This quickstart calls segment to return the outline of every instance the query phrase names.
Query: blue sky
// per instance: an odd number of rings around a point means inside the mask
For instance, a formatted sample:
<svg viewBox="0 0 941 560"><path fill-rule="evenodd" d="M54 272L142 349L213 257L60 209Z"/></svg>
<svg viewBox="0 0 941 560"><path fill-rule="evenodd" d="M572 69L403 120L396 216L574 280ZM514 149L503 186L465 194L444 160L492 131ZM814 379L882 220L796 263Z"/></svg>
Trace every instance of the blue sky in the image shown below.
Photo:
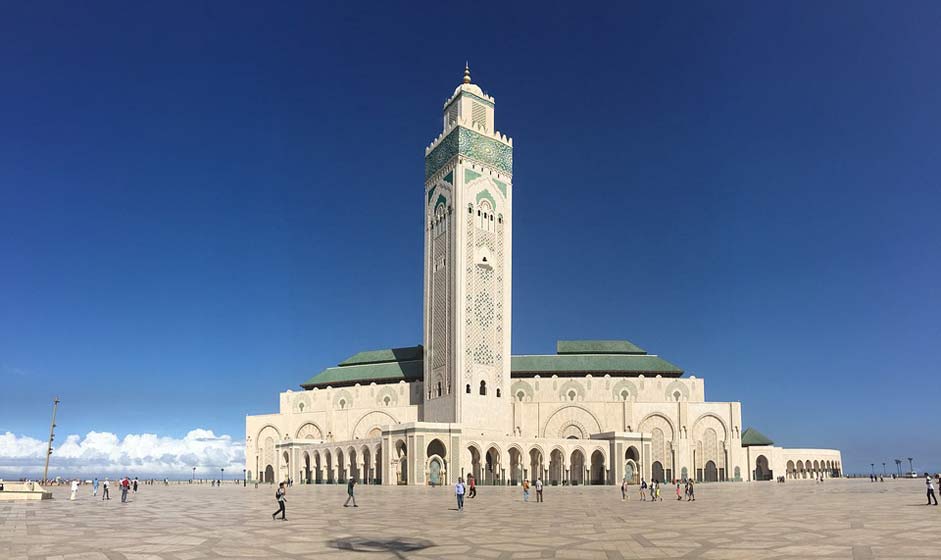
<svg viewBox="0 0 941 560"><path fill-rule="evenodd" d="M558 338L626 338L706 379L707 399L742 401L744 421L786 446L840 447L848 470L869 471L869 464L913 455L917 467L941 469L935 401L941 344L941 219L941 70L941 6L932 2L880 3L509 3L469 10L440 3L284 3L274 7L233 3L138 5L59 3L6 5L0 25L0 366L0 432L44 440L52 395L60 395L59 433L84 434L90 431L182 438L196 428L244 438L244 415L276 411L278 394L358 350L420 343L423 149L440 131L440 111L469 59L475 81L497 99L496 128L514 138L514 353L551 353Z"/></svg>

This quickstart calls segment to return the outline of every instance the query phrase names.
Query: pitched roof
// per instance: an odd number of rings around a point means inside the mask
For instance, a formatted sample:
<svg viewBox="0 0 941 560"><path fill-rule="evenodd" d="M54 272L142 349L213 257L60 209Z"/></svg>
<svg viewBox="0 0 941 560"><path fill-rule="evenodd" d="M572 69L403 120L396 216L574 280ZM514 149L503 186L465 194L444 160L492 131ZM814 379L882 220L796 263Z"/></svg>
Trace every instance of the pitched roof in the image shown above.
<svg viewBox="0 0 941 560"><path fill-rule="evenodd" d="M774 442L758 431L753 428L748 428L742 433L741 440L741 444L743 447L754 446L760 446L773 445Z"/></svg>
<svg viewBox="0 0 941 560"><path fill-rule="evenodd" d="M423 348L420 344L416 346L366 351L357 353L338 364L340 366L359 365L363 364L404 361L421 360L423 357Z"/></svg>
<svg viewBox="0 0 941 560"><path fill-rule="evenodd" d="M413 360L411 361L389 362L332 367L323 370L301 385L305 389L330 385L335 386L352 385L358 383L410 381L421 380L423 376L423 360Z"/></svg>
<svg viewBox="0 0 941 560"><path fill-rule="evenodd" d="M559 340L557 343L557 354L646 354L646 351L626 340Z"/></svg>
<svg viewBox="0 0 941 560"><path fill-rule="evenodd" d="M563 354L559 355L527 355L511 357L511 374L516 375L544 373L549 374L561 374L568 373L579 374L590 373L594 374L613 373L644 374L661 375L667 377L678 377L683 374L683 370L671 363L657 356L652 355L622 354Z"/></svg>

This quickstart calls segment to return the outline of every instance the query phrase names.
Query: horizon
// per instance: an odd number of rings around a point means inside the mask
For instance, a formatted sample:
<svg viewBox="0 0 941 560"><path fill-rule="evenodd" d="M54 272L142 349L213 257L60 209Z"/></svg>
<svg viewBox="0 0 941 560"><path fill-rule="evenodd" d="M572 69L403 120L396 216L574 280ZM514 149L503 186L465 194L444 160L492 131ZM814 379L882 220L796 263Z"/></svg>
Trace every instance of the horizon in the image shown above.
<svg viewBox="0 0 941 560"><path fill-rule="evenodd" d="M849 12L839 5L604 5L589 16L565 6L510 6L487 34L467 34L455 48L430 48L427 32L460 13L447 6L408 10L382 5L365 15L343 5L226 6L62 6L52 11L14 5L0 24L4 128L0 149L0 251L7 273L0 280L0 477L42 471L53 396L62 400L50 473L145 469L159 477L201 464L244 467L245 416L276 410L279 394L359 351L417 344L422 341L422 150L440 133L441 105L459 83L467 59L475 82L496 99L496 129L514 139L513 355L551 353L558 339L627 339L706 381L707 400L742 402L742 421L784 446L841 449L845 471L866 475L872 462L902 453L941 472L941 451L924 444L919 427L932 425L932 413L914 405L912 387L931 375L941 352L940 254L941 148L935 138L941 120L935 52L941 52L941 7L925 2L898 8L865 1Z"/></svg>

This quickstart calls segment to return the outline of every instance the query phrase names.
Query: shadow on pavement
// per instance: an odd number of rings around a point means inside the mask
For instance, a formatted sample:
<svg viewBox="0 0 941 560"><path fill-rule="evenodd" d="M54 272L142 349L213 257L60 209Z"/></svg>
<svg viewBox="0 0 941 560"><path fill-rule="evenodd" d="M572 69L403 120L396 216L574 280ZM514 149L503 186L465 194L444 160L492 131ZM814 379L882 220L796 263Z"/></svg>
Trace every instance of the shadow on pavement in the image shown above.
<svg viewBox="0 0 941 560"><path fill-rule="evenodd" d="M393 553L400 558L405 558L401 553L413 552L436 546L433 542L423 539L399 538L383 539L354 537L330 540L329 545L340 550L370 553L375 552Z"/></svg>

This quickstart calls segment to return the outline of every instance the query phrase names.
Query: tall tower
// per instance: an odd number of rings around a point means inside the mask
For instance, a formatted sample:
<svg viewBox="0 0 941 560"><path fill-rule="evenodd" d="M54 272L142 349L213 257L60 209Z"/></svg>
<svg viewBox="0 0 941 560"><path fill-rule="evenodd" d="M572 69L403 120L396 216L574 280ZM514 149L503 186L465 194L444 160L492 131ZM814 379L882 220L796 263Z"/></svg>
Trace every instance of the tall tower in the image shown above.
<svg viewBox="0 0 941 560"><path fill-rule="evenodd" d="M473 83L466 66L463 81L443 106L443 131L425 151L424 356L424 421L462 423L466 431L509 433L513 431L510 395L512 231L512 140L494 130L494 100Z"/></svg>

